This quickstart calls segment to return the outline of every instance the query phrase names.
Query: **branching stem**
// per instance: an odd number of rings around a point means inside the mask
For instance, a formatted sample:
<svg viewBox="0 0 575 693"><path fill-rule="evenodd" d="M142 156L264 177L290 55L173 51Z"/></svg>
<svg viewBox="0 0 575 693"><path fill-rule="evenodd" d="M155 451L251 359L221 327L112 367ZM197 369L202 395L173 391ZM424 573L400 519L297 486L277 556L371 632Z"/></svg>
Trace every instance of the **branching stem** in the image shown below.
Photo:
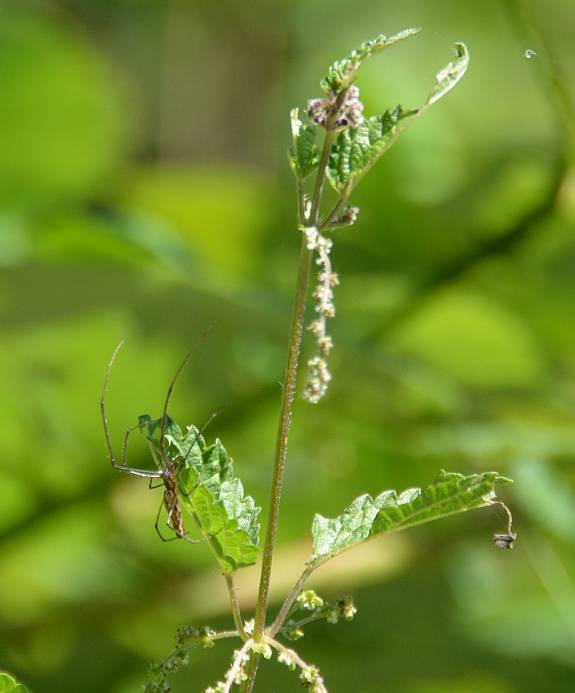
<svg viewBox="0 0 575 693"><path fill-rule="evenodd" d="M274 637L281 628L289 614L291 608L301 591L303 586L317 566L315 564L307 563L304 569L288 594L275 620L268 630L269 636Z"/></svg>

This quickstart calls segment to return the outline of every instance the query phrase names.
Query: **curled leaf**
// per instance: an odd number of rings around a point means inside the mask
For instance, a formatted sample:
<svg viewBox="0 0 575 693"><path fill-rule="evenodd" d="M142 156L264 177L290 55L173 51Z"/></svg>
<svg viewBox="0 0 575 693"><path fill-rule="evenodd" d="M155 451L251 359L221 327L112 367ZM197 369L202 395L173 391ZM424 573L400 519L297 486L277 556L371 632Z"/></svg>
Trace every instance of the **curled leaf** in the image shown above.
<svg viewBox="0 0 575 693"><path fill-rule="evenodd" d="M340 194L349 186L353 186L395 142L400 134L416 120L425 110L438 101L454 87L464 75L469 63L469 56L466 46L462 43L455 43L456 59L437 73L435 83L427 100L421 108L405 110L400 106L381 115L368 118L357 128L348 128L342 131L331 149L328 168L328 178L333 188Z"/></svg>
<svg viewBox="0 0 575 693"><path fill-rule="evenodd" d="M456 59L451 62L437 73L435 83L424 107L428 107L439 100L453 88L458 83L465 73L468 67L469 61L469 53L465 44L460 42L454 43L455 49Z"/></svg>
<svg viewBox="0 0 575 693"><path fill-rule="evenodd" d="M409 28L389 37L382 34L375 39L364 42L347 57L332 64L327 73L320 83L322 90L327 93L337 94L351 85L359 68L370 58L380 53L387 48L420 32L421 28Z"/></svg>

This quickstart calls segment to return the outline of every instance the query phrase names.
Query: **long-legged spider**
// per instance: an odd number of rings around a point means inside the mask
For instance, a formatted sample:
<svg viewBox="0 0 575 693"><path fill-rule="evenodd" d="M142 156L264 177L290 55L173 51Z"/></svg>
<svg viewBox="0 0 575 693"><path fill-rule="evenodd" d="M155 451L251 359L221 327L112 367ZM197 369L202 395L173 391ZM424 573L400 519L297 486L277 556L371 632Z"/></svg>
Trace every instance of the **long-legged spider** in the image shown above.
<svg viewBox="0 0 575 693"><path fill-rule="evenodd" d="M101 396L100 405L105 437L111 464L114 469L136 476L149 479L149 489L164 486L162 502L157 512L154 526L157 533L164 542L180 538L195 544L203 541L191 538L185 528L179 498L179 492L185 493L180 487L179 479L180 471L185 467L188 456L206 428L215 417L216 413L212 414L197 433L196 439L192 443L185 457L178 455L173 457L167 453L165 444L166 428L172 422L167 412L172 392L179 375L189 359L204 339L211 328L198 338L192 349L188 352L176 371L168 388L161 418L154 420L146 416L141 416L137 424L128 428L125 434L122 448L121 465L117 462L111 441L106 410L106 398L110 374L117 355L123 344L123 340L116 346L106 370ZM152 457L158 470L138 469L127 465L127 447L130 434L136 430L142 431L145 427L148 431L147 440ZM160 515L164 506L167 512L166 524L176 535L166 540L159 528ZM159 442L153 439L150 434L159 424L160 430ZM152 486L154 478L161 481L158 485Z"/></svg>

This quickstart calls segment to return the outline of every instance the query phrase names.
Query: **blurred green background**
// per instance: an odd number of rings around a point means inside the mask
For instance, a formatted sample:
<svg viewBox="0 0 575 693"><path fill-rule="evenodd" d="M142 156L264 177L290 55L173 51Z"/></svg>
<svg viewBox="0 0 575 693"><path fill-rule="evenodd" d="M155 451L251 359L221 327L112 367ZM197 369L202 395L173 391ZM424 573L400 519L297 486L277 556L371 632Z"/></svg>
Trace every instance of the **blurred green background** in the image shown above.
<svg viewBox="0 0 575 693"><path fill-rule="evenodd" d="M314 584L328 596L353 592L360 611L353 624L311 626L301 656L320 665L330 691L430 693L514 693L575 691L575 184L571 127L575 68L573 0L490 0L465 4L451 0L348 0L3 0L0 9L0 663L38 692L131 693L141 690L148 661L168 654L176 627L184 623L230 625L225 592L204 548L158 541L152 521L162 493L109 468L97 403L106 363L120 337L126 340L111 381L109 408L115 444L140 413L159 415L167 383L190 344L214 319L218 325L179 382L171 412L179 422L200 424L227 403L208 433L223 439L250 494L267 508L284 352L298 250L293 183L286 159L289 108L319 94L318 81L330 62L371 36L421 24L424 32L369 64L359 81L367 112L422 103L438 69L451 60L453 40L465 40L473 58L459 87L405 134L358 190L353 201L363 209L356 227L336 233L333 261L342 281L336 295L332 388L320 407L297 401L274 577L276 605L307 557L312 513L336 514L359 493L427 484L441 468L468 473L496 469L517 481L506 493L519 535L514 552L495 551L490 534L505 529L504 517L490 508L371 543L320 571ZM175 691L199 691L219 677L230 655L230 645L200 654L175 681ZM297 679L279 665L261 667L257 691L297 691ZM247 612L253 607L258 571L246 568L239 576L240 595ZM132 449L132 465L147 465L141 440Z"/></svg>

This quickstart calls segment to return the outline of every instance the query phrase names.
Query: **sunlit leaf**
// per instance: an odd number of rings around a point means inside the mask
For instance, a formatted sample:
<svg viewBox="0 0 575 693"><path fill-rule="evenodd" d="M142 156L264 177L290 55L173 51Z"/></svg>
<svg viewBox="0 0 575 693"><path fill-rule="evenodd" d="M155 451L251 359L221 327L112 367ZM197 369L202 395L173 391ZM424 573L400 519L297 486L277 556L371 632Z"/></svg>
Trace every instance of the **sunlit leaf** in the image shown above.
<svg viewBox="0 0 575 693"><path fill-rule="evenodd" d="M323 559L337 554L374 536L404 529L445 517L449 515L489 505L495 497L494 486L512 482L494 471L466 476L456 473L448 473L442 470L435 481L424 489L410 488L398 495L394 490L384 491L374 499L368 494L359 497L337 518L325 518L319 514L314 517L312 528L313 542L313 560Z"/></svg>
<svg viewBox="0 0 575 693"><path fill-rule="evenodd" d="M245 496L242 483L234 474L232 461L221 442L217 440L208 447L196 428L190 425L184 435L177 425L170 421L169 431L166 435L167 439L185 465L180 474L183 504L195 519L203 535L207 537L224 572L230 572L240 567L253 564L258 557L259 525L256 519L260 511L251 496Z"/></svg>
<svg viewBox="0 0 575 693"><path fill-rule="evenodd" d="M469 62L469 54L465 44L459 42L454 44L455 47L456 59L450 63L437 73L435 83L426 103L425 106L429 106L436 102L451 90L456 85L466 72Z"/></svg>
<svg viewBox="0 0 575 693"><path fill-rule="evenodd" d="M335 190L340 194L348 185L354 185L391 146L402 132L419 116L451 90L464 75L469 62L469 55L464 43L455 43L456 59L437 73L435 83L427 100L421 108L404 110L400 105L392 111L387 111L382 115L368 118L356 128L346 128L339 135L331 150L328 167L328 177Z"/></svg>
<svg viewBox="0 0 575 693"><path fill-rule="evenodd" d="M375 39L364 42L347 57L332 64L327 73L320 83L323 90L327 93L332 92L336 94L346 88L352 83L359 68L370 58L380 53L387 48L420 32L421 28L409 28L389 37L382 34Z"/></svg>
<svg viewBox="0 0 575 693"><path fill-rule="evenodd" d="M290 149L290 163L294 172L298 178L304 178L308 175L317 167L320 157L319 151L316 145L317 133L317 127L312 124L304 125L299 118L299 113L297 108L293 108L290 114L293 143Z"/></svg>
<svg viewBox="0 0 575 693"><path fill-rule="evenodd" d="M338 192L342 191L350 181L354 181L360 178L371 166L393 143L400 132L400 123L416 115L418 110L403 110L399 104L393 111L386 111L383 115L367 118L358 128L348 128L341 132L331 150L328 168L328 176L331 183Z"/></svg>

